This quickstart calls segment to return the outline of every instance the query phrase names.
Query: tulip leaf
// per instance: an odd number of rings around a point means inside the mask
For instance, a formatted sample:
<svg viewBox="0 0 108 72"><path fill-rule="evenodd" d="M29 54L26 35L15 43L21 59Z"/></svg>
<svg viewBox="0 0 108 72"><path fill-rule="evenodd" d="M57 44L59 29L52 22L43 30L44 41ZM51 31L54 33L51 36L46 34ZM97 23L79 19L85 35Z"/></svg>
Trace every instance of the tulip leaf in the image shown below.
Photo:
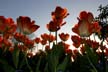
<svg viewBox="0 0 108 72"><path fill-rule="evenodd" d="M19 56L20 50L16 47L13 52L12 54L13 58L13 60L16 70L18 68L19 58Z"/></svg>
<svg viewBox="0 0 108 72"><path fill-rule="evenodd" d="M19 60L22 60L20 61L19 62L19 69L20 69L24 66L22 65L26 65L25 54L26 53L20 52L19 55Z"/></svg>
<svg viewBox="0 0 108 72"><path fill-rule="evenodd" d="M106 72L108 72L108 65L106 65Z"/></svg>
<svg viewBox="0 0 108 72"><path fill-rule="evenodd" d="M9 65L7 61L3 59L0 59L0 64L2 65L3 69L4 72L15 72L15 69L10 65Z"/></svg>
<svg viewBox="0 0 108 72"><path fill-rule="evenodd" d="M62 45L57 45L53 44L52 50L48 55L48 59L47 57L48 63L48 67L50 72L56 72L57 71L57 67L59 63L59 61L63 54L64 54L64 50Z"/></svg>
<svg viewBox="0 0 108 72"><path fill-rule="evenodd" d="M87 46L86 45L86 50L87 54L86 52L88 60L90 64L94 69L96 71L97 71L96 68L97 63L98 65L98 57L96 53L95 53L93 49Z"/></svg>
<svg viewBox="0 0 108 72"><path fill-rule="evenodd" d="M39 69L41 61L41 58L39 58L36 68L35 72L40 72Z"/></svg>
<svg viewBox="0 0 108 72"><path fill-rule="evenodd" d="M58 65L57 70L57 72L62 71L60 72L65 72L66 70L66 66L67 68L70 58L70 56L66 56L62 63Z"/></svg>

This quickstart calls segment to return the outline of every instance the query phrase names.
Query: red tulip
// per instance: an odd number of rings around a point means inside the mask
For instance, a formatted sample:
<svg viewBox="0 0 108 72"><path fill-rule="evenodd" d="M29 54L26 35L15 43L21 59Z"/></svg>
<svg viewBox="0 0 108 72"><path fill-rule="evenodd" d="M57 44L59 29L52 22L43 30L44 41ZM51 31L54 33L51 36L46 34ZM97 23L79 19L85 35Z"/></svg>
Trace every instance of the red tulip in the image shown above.
<svg viewBox="0 0 108 72"><path fill-rule="evenodd" d="M80 48L80 51L83 55L85 52L85 45L82 45Z"/></svg>
<svg viewBox="0 0 108 72"><path fill-rule="evenodd" d="M0 16L0 33L3 33L6 29L6 18L4 16Z"/></svg>
<svg viewBox="0 0 108 72"><path fill-rule="evenodd" d="M27 51L28 47L27 49L27 46L19 44L18 43L18 47L20 51Z"/></svg>
<svg viewBox="0 0 108 72"><path fill-rule="evenodd" d="M48 45L45 46L45 51L49 51L50 50L50 46Z"/></svg>
<svg viewBox="0 0 108 72"><path fill-rule="evenodd" d="M108 56L108 48L105 48L104 51L105 56Z"/></svg>
<svg viewBox="0 0 108 72"><path fill-rule="evenodd" d="M72 55L72 50L70 49L66 49L65 52L70 55Z"/></svg>
<svg viewBox="0 0 108 72"><path fill-rule="evenodd" d="M14 49L13 47L10 47L9 50L11 53L15 50Z"/></svg>
<svg viewBox="0 0 108 72"><path fill-rule="evenodd" d="M41 40L40 39L40 38L36 37L35 40L35 41L38 45Z"/></svg>
<svg viewBox="0 0 108 72"><path fill-rule="evenodd" d="M2 48L2 43L3 39L0 35L0 48Z"/></svg>
<svg viewBox="0 0 108 72"><path fill-rule="evenodd" d="M0 16L0 33L1 33L5 34L3 33L9 34L13 34L16 30L16 24L15 26L14 22L12 18L5 18L4 16Z"/></svg>
<svg viewBox="0 0 108 72"><path fill-rule="evenodd" d="M41 44L43 45L47 44L47 41L45 40L41 40Z"/></svg>
<svg viewBox="0 0 108 72"><path fill-rule="evenodd" d="M34 56L32 52L28 52L27 55L29 58L33 57Z"/></svg>

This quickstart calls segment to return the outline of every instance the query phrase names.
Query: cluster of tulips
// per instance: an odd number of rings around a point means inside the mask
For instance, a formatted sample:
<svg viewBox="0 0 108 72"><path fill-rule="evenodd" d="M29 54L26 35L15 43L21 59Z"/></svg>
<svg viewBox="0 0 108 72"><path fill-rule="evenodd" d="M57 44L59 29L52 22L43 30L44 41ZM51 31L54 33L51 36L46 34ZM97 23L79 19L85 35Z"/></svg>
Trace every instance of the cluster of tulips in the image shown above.
<svg viewBox="0 0 108 72"><path fill-rule="evenodd" d="M30 17L24 16L19 16L16 20L16 22L14 22L12 18L5 18L4 16L0 16L0 72L107 72L108 70L108 50L107 46L108 42L108 33L107 35L108 29L108 25L107 21L108 13L106 9L106 13L105 12L105 7L101 7L100 10L100 15L96 18L94 18L93 14L90 12L85 11L81 11L78 18L78 23L72 28L72 32L76 33L76 35L71 35L72 44L74 47L74 49L69 46L71 45L66 42L70 37L71 36L67 33L63 33L63 32L58 34L58 32L61 28L61 27L65 25L66 23L64 20L69 14L66 8L63 8L59 6L57 6L55 10L51 13L52 19L47 25L46 23L46 28L48 29L49 33L50 34L44 33L39 36L41 37L36 37L33 39L32 39L28 36L30 35L37 30L41 26L36 25L34 20L31 20ZM58 42L58 35L61 40L62 41ZM39 44L39 43L44 47L40 48ZM103 17L103 15L104 15L105 13L107 17ZM33 51L36 50L36 52ZM104 14L103 13L104 10L104 13Z"/></svg>

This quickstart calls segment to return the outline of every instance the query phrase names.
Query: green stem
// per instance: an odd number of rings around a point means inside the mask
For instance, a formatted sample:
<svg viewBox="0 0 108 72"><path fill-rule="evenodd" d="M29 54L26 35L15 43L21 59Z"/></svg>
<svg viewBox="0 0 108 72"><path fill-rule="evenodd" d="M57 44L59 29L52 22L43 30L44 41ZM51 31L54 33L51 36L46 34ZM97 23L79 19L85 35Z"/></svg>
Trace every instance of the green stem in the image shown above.
<svg viewBox="0 0 108 72"><path fill-rule="evenodd" d="M25 54L25 59L27 66L30 71L31 72L33 72L28 62L26 55Z"/></svg>
<svg viewBox="0 0 108 72"><path fill-rule="evenodd" d="M96 41L95 37L95 33L94 36L94 40Z"/></svg>
<svg viewBox="0 0 108 72"><path fill-rule="evenodd" d="M49 48L50 46L50 39L49 41ZM51 31L50 34L51 36Z"/></svg>
<svg viewBox="0 0 108 72"><path fill-rule="evenodd" d="M105 59L104 50L102 46L103 46L104 38L101 43L101 47L102 53L102 60L103 68L103 72L106 72L106 66Z"/></svg>
<svg viewBox="0 0 108 72"><path fill-rule="evenodd" d="M55 32L56 40L56 45L57 43L57 31Z"/></svg>
<svg viewBox="0 0 108 72"><path fill-rule="evenodd" d="M103 72L106 72L106 68L105 57L103 49L102 51L102 58L103 68Z"/></svg>
<svg viewBox="0 0 108 72"><path fill-rule="evenodd" d="M42 50L44 50L44 45L42 45Z"/></svg>
<svg viewBox="0 0 108 72"><path fill-rule="evenodd" d="M36 51L38 51L38 43L36 46Z"/></svg>

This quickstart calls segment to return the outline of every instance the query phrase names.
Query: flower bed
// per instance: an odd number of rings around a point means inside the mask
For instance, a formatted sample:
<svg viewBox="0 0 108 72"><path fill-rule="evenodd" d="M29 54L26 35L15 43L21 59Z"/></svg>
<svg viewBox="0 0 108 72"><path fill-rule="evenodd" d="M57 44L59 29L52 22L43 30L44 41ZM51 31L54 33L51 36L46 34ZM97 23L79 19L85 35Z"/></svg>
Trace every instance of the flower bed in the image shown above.
<svg viewBox="0 0 108 72"><path fill-rule="evenodd" d="M103 6L105 7L100 6L99 9L100 13L98 17L94 18L93 14L90 12L84 11L80 12L78 19L78 23L72 28L72 31L77 34L75 35L71 35L71 39L75 48L76 49L73 49L69 48L70 45L66 43L70 36L68 33L62 33L58 34L58 32L61 28L63 26L67 23L63 21L69 14L66 8L63 8L59 6L57 6L55 10L51 13L52 19L46 26L49 32L49 34L45 33L41 34L41 36L34 39L32 39L28 36L37 30L41 26L36 25L34 20L32 21L29 17L23 16L19 16L17 19L16 23L14 22L12 18L5 18L4 16L0 16L0 71L3 72L107 72L108 70L108 50L107 46L108 40L108 6ZM39 43L42 44L43 48L39 49L38 46ZM36 48L37 51L34 55L33 53L33 49ZM58 35L61 40L62 41L58 42ZM53 34L51 33L55 33L55 35ZM98 37L98 41L97 39Z"/></svg>

